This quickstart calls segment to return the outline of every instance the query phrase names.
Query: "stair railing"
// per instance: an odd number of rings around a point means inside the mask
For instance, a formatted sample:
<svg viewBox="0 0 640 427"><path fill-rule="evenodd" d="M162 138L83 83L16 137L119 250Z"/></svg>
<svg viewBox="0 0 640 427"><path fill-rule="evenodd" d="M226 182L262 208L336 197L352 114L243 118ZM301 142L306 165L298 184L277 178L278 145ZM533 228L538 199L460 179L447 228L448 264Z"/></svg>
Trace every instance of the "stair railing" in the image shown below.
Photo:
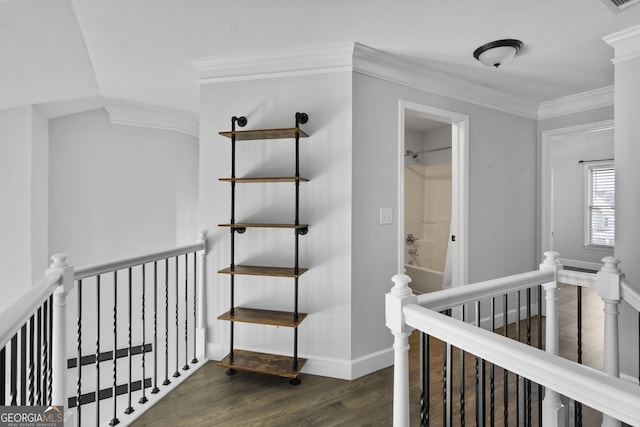
<svg viewBox="0 0 640 427"><path fill-rule="evenodd" d="M603 425L619 425L620 421L640 426L640 388L631 382L619 379L617 336L617 304L622 296L627 296L634 307L640 300L638 293L626 282L614 259L604 259L605 264L594 280L588 277L586 281L597 287L599 294L609 306L605 317L606 345L612 348L604 354L605 372L600 372L558 356L557 286L560 277L564 283L572 277L583 282L585 276L562 270L556 252L546 252L540 270L417 296L413 295L408 285L411 279L403 274L392 277L394 286L386 298L386 322L394 337L394 426L408 426L410 417L408 339L414 329L420 330L425 338L420 346L428 348L429 336L445 342L443 353L444 399L441 417L444 425L454 425L451 413L452 399L451 347L459 348L463 364L465 353L476 357L476 421L477 425L485 425L484 378L486 361L491 365L491 411L493 411L493 366L503 369L505 379L505 402L509 375L516 378L518 409L522 400L530 400L516 416L518 425L532 425L530 383L538 383L538 397L544 396L538 421L542 426L564 426L565 413L560 397L564 396L587 405L603 413ZM480 328L480 300L490 300L493 313L495 298L504 297L503 331L506 336L510 320L507 293L517 294L515 317L519 337L520 312L524 309L520 303L520 291L527 291L527 315L531 318L531 291L540 285L544 287L546 295L545 351L532 345L494 333L493 314L490 318L491 331ZM420 425L429 425L429 379L421 389ZM462 377L459 423L464 426L465 409L464 380ZM476 324L469 324L464 317L465 308L475 308ZM422 363L421 372L429 376L428 355ZM505 426L509 415L505 406ZM543 320L538 316L538 326Z"/></svg>
<svg viewBox="0 0 640 427"><path fill-rule="evenodd" d="M66 254L52 255L53 262L43 278L0 316L0 379L4 385L0 393L0 405L40 405L64 408L65 426L129 424L156 400L160 399L196 369L203 366L206 334L205 284L206 232L202 232L198 243L143 256L95 266L75 269L70 265ZM101 413L101 402L108 399L111 404L106 416ZM140 396L136 403L132 400L134 391ZM126 394L126 402L117 398Z"/></svg>

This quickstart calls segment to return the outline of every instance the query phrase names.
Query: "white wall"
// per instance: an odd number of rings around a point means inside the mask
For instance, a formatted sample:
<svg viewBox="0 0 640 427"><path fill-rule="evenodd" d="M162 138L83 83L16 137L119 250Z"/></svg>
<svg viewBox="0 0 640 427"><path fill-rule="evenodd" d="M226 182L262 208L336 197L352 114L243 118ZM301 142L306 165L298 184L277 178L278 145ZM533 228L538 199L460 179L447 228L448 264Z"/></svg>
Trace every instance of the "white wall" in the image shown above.
<svg viewBox="0 0 640 427"><path fill-rule="evenodd" d="M302 371L344 378L352 378L351 329L351 156L351 73L343 72L298 77L203 84L201 88L200 195L200 228L209 230L210 255L207 262L208 293L209 354L216 358L224 357L228 350L229 324L215 319L229 309L229 277L216 272L230 264L229 229L216 226L230 220L230 185L217 180L230 175L230 141L217 133L231 128L231 116L245 115L248 120L247 129L291 127L295 124L294 113L303 111L309 115L309 122L301 126L311 137L301 140L300 174L311 181L300 185L300 221L310 225L308 234L300 237L300 265L310 269L300 279L300 310L310 314L299 327L299 356L310 358ZM285 222L293 220L294 184L237 184L236 220L272 221ZM245 264L293 266L293 232L289 230L249 230L236 237L236 264ZM294 175L294 143L290 141L237 142L237 176L254 175ZM236 305L292 311L293 305L293 280L252 277L236 278ZM236 346L240 348L288 354L292 354L293 334L290 328L276 328L236 323Z"/></svg>
<svg viewBox="0 0 640 427"><path fill-rule="evenodd" d="M584 243L585 217L585 165L578 162L591 160L610 159L614 158L613 135L613 129L594 132L583 132L562 137L553 143L552 152L553 187L553 250L560 252L563 265L599 270L603 256L613 256L613 249L595 248L585 248Z"/></svg>
<svg viewBox="0 0 640 427"><path fill-rule="evenodd" d="M3 295L0 307L2 309L31 287L33 283L42 277L44 269L48 266L47 243L48 236L47 209L48 148L47 121L37 110L30 106L0 111L0 197L3 202L0 211L0 235L3 236L0 245L0 289Z"/></svg>
<svg viewBox="0 0 640 427"><path fill-rule="evenodd" d="M392 285L390 279L397 271L398 238L396 226L379 225L378 214L380 207L398 207L398 158L401 154L398 145L398 102L403 100L470 115L469 145L469 278L472 282L535 269L536 157L535 121L431 94L416 89L354 73L353 140L353 210L352 231L353 241L352 286L353 310L352 349L355 358L378 352L391 346L391 337L384 324L384 295Z"/></svg>
<svg viewBox="0 0 640 427"><path fill-rule="evenodd" d="M50 120L49 241L49 253L64 252L69 254L71 263L78 267L102 263L172 248L177 245L195 242L198 236L195 224L197 200L197 163L198 149L196 139L177 132L111 124L107 112L100 109Z"/></svg>

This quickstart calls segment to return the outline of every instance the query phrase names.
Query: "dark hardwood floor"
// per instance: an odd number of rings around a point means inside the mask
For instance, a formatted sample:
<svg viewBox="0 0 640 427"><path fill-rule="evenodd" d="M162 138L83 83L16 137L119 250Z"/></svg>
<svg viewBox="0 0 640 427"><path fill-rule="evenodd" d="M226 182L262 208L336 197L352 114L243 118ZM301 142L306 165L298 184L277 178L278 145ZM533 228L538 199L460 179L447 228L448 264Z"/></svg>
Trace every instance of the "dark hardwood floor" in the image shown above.
<svg viewBox="0 0 640 427"><path fill-rule="evenodd" d="M208 363L132 424L133 427L153 426L392 426L393 367L387 368L352 381L348 381L312 375L301 375L301 385L293 386L286 379L244 372L229 376L213 362ZM602 340L602 305L593 290L585 289L583 296L584 317L583 322L583 360L586 365L601 368ZM576 360L575 287L563 286L559 291L561 352L564 357ZM418 349L419 333L414 333L411 338L411 425L418 425L419 419ZM465 355L466 376L465 420L470 425L475 425L474 404L475 358ZM442 390L442 343L432 340L432 385ZM503 371L496 367L496 425L503 425L502 404ZM600 425L600 415L584 407L584 427ZM431 425L441 425L442 406L433 399L431 406ZM458 415L453 425L460 425L459 384L454 393L454 412ZM509 425L517 425L514 409L509 414ZM457 351L454 355L454 371L458 369L460 357ZM512 373L508 382L510 390L515 390L515 379ZM537 426L537 414L531 416ZM456 374L456 385L459 380Z"/></svg>

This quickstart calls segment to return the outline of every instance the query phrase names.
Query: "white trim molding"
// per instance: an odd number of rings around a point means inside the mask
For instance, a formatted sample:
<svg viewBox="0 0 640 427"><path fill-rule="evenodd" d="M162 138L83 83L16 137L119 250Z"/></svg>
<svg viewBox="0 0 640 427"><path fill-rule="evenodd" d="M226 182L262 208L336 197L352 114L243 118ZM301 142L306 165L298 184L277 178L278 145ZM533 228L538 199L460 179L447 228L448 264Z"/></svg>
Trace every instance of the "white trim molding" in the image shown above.
<svg viewBox="0 0 640 427"><path fill-rule="evenodd" d="M537 115L538 120L542 120L569 114L581 112L614 105L614 85L601 88L543 102L539 104Z"/></svg>
<svg viewBox="0 0 640 427"><path fill-rule="evenodd" d="M424 65L357 43L342 43L298 49L291 49L253 55L195 59L193 63L199 73L201 84L271 78L338 72L356 72L376 78L430 92L435 94L533 119L537 118L537 103L531 103L482 86L469 81L453 77L441 72L428 69Z"/></svg>
<svg viewBox="0 0 640 427"><path fill-rule="evenodd" d="M282 50L280 51L253 55L203 58L192 61L199 73L199 80L201 84L208 83L287 77L302 75L327 73L351 70L353 51L353 43L341 43L321 46Z"/></svg>
<svg viewBox="0 0 640 427"><path fill-rule="evenodd" d="M170 130L196 137L199 137L199 123L197 114L154 105L145 104L122 99L105 97L105 103L104 107L109 114L112 123L117 124L142 127L165 130Z"/></svg>
<svg viewBox="0 0 640 427"><path fill-rule="evenodd" d="M640 25L638 25L612 34L604 37L603 40L608 44L614 48L615 56L611 61L615 64L616 63L627 60L640 57Z"/></svg>

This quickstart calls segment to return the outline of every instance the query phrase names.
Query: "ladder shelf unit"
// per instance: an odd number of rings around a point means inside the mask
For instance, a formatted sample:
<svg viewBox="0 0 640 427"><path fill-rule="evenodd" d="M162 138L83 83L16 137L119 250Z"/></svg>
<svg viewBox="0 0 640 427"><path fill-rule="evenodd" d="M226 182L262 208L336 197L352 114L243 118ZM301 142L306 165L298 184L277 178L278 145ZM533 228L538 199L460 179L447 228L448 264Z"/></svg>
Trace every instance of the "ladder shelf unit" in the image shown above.
<svg viewBox="0 0 640 427"><path fill-rule="evenodd" d="M231 140L231 177L218 179L231 184L231 218L229 223L218 225L230 229L230 265L217 273L229 275L230 285L230 309L217 319L230 322L230 345L229 354L217 365L227 369L227 375L233 375L239 370L268 374L289 378L292 385L300 384L299 374L306 360L298 357L298 327L308 314L298 311L299 288L298 279L308 270L299 266L299 236L307 234L309 225L299 222L299 183L309 181L299 175L299 140L309 136L298 126L309 121L306 113L295 113L295 127L258 130L236 130L236 126L243 127L248 123L245 117L231 117L231 131L218 132ZM252 183L295 183L295 219L293 223L272 223L236 222L235 214L236 198L236 184L249 184ZM236 177L236 141L272 140L272 139L295 139L295 172L293 176L257 177ZM242 234L253 228L289 229L294 231L295 240L293 266L257 266L235 264L235 242L236 234ZM293 311L278 311L235 306L235 275L288 278L294 280ZM254 352L234 348L234 335L235 323L246 323L293 328L293 347L292 356Z"/></svg>

